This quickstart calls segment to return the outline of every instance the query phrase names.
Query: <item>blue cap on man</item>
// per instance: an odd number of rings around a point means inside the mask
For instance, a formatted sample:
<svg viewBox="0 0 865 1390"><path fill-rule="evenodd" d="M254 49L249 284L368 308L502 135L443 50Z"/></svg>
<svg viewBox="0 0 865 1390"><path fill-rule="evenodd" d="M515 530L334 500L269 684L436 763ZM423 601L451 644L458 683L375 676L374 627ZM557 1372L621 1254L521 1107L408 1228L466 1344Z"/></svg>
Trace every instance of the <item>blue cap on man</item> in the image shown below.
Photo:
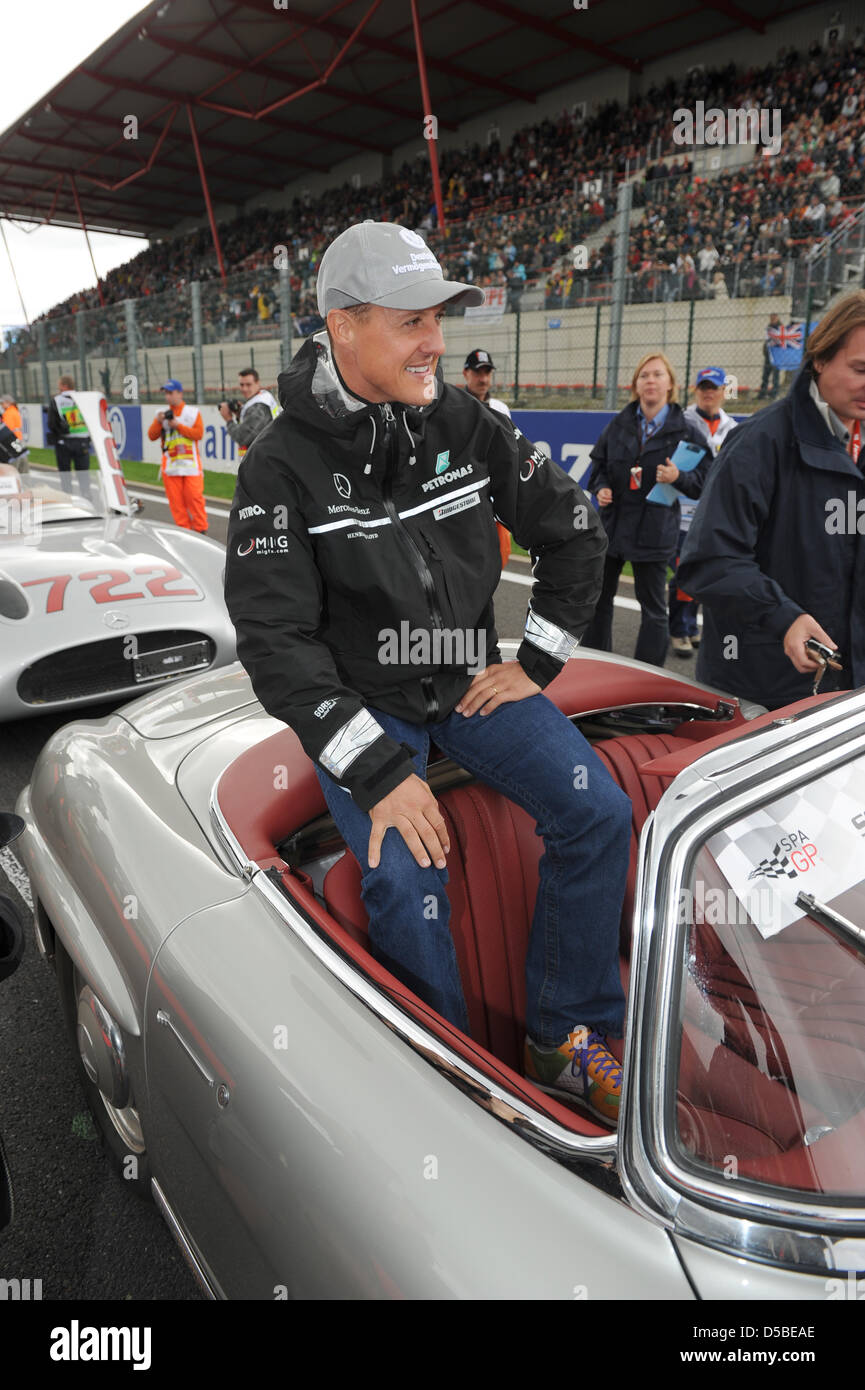
<svg viewBox="0 0 865 1390"><path fill-rule="evenodd" d="M726 375L722 368L715 366L710 366L699 370L696 379L696 385L698 386L704 383L722 387L725 385Z"/></svg>
<svg viewBox="0 0 865 1390"><path fill-rule="evenodd" d="M182 384L177 378L171 378L160 388L164 391L183 391Z"/></svg>

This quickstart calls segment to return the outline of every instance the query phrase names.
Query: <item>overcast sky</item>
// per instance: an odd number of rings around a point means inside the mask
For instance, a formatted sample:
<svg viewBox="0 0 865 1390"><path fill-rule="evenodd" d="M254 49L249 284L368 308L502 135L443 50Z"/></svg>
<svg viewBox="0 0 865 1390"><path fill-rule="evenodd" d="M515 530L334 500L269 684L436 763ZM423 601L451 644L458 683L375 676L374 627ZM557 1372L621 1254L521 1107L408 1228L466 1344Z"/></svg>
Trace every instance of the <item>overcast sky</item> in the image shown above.
<svg viewBox="0 0 865 1390"><path fill-rule="evenodd" d="M0 134L144 6L141 0L79 0L72 6L68 0L43 0L29 5L19 2L14 5L14 20L7 16L6 37L16 40L5 52L0 90ZM83 231L16 222L2 221L29 320L83 287L96 285ZM96 264L101 276L136 254L148 244L141 239L95 234L90 237ZM5 249L0 239L0 326L23 323L24 317ZM6 207L0 184L0 206Z"/></svg>

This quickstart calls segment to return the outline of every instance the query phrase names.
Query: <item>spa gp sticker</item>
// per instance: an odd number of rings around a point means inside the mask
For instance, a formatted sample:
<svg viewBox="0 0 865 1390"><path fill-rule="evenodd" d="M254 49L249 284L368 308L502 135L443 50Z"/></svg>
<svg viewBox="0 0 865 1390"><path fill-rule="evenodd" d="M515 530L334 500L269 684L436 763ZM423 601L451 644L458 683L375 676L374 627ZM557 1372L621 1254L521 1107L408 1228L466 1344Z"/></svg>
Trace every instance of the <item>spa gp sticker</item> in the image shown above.
<svg viewBox="0 0 865 1390"><path fill-rule="evenodd" d="M865 757L859 757L739 820L707 840L707 848L765 940L770 938L804 915L794 900L802 890L827 903L865 879L865 842L863 838ZM766 902L773 904L767 917Z"/></svg>

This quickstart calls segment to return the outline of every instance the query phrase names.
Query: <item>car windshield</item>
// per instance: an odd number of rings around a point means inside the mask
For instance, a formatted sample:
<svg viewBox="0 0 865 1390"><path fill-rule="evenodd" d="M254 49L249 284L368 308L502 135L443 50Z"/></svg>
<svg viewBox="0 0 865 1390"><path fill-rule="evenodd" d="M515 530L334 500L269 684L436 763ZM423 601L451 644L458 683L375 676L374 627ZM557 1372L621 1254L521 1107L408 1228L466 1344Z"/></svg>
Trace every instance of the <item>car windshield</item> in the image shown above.
<svg viewBox="0 0 865 1390"><path fill-rule="evenodd" d="M865 1195L865 756L858 757L728 823L699 849L680 901L682 942L676 1107L670 1114L674 1147L683 1166L731 1179L840 1199Z"/></svg>
<svg viewBox="0 0 865 1390"><path fill-rule="evenodd" d="M92 519L107 516L107 509L104 501L101 473L96 469L62 475L57 480L42 478L31 473L20 474L11 466L5 465L0 472L0 535L26 536L38 531L41 526L50 523Z"/></svg>

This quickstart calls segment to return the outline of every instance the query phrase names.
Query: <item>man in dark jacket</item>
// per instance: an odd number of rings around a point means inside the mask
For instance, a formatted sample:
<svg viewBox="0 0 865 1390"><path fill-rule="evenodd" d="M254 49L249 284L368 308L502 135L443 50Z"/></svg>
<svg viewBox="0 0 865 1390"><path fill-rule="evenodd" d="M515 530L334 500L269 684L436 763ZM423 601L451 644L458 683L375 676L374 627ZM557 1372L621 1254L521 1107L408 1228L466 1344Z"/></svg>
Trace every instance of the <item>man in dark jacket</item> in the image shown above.
<svg viewBox="0 0 865 1390"><path fill-rule="evenodd" d="M437 375L445 304L482 301L482 291L448 281L420 236L402 226L369 222L352 226L330 245L319 268L317 299L328 329L307 342L278 382L283 413L256 438L241 466L227 540L226 601L238 635L238 654L265 709L294 728L312 760L337 826L360 864L375 954L447 1019L467 1030L466 1008L448 921L446 824L425 778L429 739L479 778L527 809L538 823L546 846L527 959L527 1072L539 1083L582 1102L607 1121L616 1119L622 1073L601 1035L622 1032L624 1005L618 973L617 938L629 856L630 804L571 722L541 693L576 646L597 599L605 542L599 521L579 487L507 422ZM496 516L534 557L535 584L517 660L501 662L492 603L500 572Z"/></svg>
<svg viewBox="0 0 865 1390"><path fill-rule="evenodd" d="M678 574L685 590L704 603L704 630L696 672L700 679L775 709L809 695L820 664L804 649L809 637L842 652L843 670L826 669L820 691L865 685L865 488L859 451L860 421L865 415L865 291L842 298L811 334L806 345L806 360L786 397L755 415L735 431L715 464L682 553Z"/></svg>

